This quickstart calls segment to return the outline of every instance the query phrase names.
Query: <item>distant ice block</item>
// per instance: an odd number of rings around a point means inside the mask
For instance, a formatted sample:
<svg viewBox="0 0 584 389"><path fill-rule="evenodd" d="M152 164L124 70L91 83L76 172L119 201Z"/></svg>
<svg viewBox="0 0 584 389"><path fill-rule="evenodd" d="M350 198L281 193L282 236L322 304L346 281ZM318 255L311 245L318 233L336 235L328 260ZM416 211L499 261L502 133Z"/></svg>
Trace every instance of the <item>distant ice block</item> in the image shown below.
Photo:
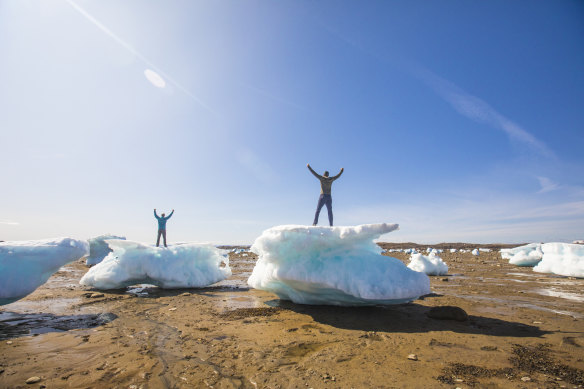
<svg viewBox="0 0 584 389"><path fill-rule="evenodd" d="M551 273L564 276L568 276L584 278L584 246L579 244L557 243L546 243L541 245L541 250L543 254L542 260L533 268L533 271L543 273Z"/></svg>
<svg viewBox="0 0 584 389"><path fill-rule="evenodd" d="M90 252L88 257L86 259L86 265L91 266L95 265L101 262L112 250L104 240L110 239L114 239L125 240L125 237L117 236L109 234L105 234L91 239L89 239Z"/></svg>
<svg viewBox="0 0 584 389"><path fill-rule="evenodd" d="M86 241L64 238L55 239L3 242L0 243L0 305L8 304L25 297L47 281L49 277L65 264L81 258L89 253L89 246Z"/></svg>
<svg viewBox="0 0 584 389"><path fill-rule="evenodd" d="M456 253L457 251L457 249L455 248L451 248L450 251L450 253Z"/></svg>
<svg viewBox="0 0 584 389"><path fill-rule="evenodd" d="M413 254L410 258L410 262L407 267L415 271L424 273L427 275L446 275L448 272L448 267L446 263L439 257L432 253L428 257L421 254Z"/></svg>
<svg viewBox="0 0 584 389"><path fill-rule="evenodd" d="M191 243L172 245L167 248L160 248L126 240L104 240L113 251L106 256L103 261L91 268L80 280L80 284L105 290L110 289L118 289L137 284L152 284L164 288L193 288L204 287L223 280L232 275L226 251L218 249L210 245Z"/></svg>
<svg viewBox="0 0 584 389"><path fill-rule="evenodd" d="M479 256L480 254L480 253L479 249L476 248L472 250L471 254L475 256Z"/></svg>
<svg viewBox="0 0 584 389"><path fill-rule="evenodd" d="M542 244L538 243L533 243L509 249L501 249L500 252L502 259L509 259L509 263L518 266L525 266L532 267L538 264L541 260L543 255L542 248Z"/></svg>
<svg viewBox="0 0 584 389"><path fill-rule="evenodd" d="M277 226L264 231L255 241L251 250L258 255L258 260L248 281L251 287L268 291L276 294L282 299L304 304L345 305L349 306L387 304L395 304L410 301L430 292L429 278L424 274L410 270L402 262L395 258L381 255L381 248L372 241L384 234L398 229L398 224L371 224L346 227L314 227L294 225Z"/></svg>

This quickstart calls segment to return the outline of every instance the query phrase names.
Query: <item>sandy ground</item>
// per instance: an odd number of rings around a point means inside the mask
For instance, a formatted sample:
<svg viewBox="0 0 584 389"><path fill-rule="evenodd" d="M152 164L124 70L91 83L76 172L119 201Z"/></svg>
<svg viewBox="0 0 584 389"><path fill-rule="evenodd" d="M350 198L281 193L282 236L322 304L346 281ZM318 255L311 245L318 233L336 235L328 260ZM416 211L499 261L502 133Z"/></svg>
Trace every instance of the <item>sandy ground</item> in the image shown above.
<svg viewBox="0 0 584 389"><path fill-rule="evenodd" d="M531 269L510 266L496 251L479 255L444 253L440 255L450 267L449 276L431 277L433 294L412 303L387 307L355 308L299 305L279 300L272 294L247 288L245 283L257 258L252 254L231 254L234 277L210 288L183 290L138 289L105 292L93 291L76 284L86 269L83 260L70 264L54 275L49 282L25 299L0 309L0 387L93 388L378 388L562 388L582 387L584 383L584 280L533 273ZM467 321L439 320L428 316L430 309L437 306L457 306L469 313ZM25 380L35 376L41 381L27 385ZM398 253L387 253L404 261L408 256Z"/></svg>

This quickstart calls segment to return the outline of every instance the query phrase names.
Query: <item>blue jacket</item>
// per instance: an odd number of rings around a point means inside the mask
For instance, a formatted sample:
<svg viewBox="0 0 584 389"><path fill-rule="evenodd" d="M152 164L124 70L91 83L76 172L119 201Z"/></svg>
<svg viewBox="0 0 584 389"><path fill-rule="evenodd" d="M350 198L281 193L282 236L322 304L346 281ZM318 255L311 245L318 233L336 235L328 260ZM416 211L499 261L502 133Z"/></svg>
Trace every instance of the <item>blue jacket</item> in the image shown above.
<svg viewBox="0 0 584 389"><path fill-rule="evenodd" d="M159 230L165 230L166 228L166 223L169 218L173 215L174 211L174 210L167 216L166 217L162 217L157 215L155 209L154 211L154 215L155 217L158 221L158 226Z"/></svg>

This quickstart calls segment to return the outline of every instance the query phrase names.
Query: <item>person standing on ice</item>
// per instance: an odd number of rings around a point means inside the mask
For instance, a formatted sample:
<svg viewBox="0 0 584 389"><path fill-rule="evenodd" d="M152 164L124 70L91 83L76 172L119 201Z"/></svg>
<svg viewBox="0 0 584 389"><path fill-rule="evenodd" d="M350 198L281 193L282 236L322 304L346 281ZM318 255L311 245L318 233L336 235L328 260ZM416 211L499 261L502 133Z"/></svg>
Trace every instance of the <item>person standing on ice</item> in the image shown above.
<svg viewBox="0 0 584 389"><path fill-rule="evenodd" d="M332 200L331 193L332 182L340 177L344 170L342 167L340 171L336 176L329 177L329 172L325 171L322 176L317 173L307 163L307 166L311 173L320 181L321 187L321 194L319 198L315 215L313 223L313 227L317 225L320 212L323 206L326 205L328 213L328 217L330 226L334 226L333 225Z"/></svg>
<svg viewBox="0 0 584 389"><path fill-rule="evenodd" d="M159 247L160 239L160 238L162 234L164 245L164 247L167 247L166 234L166 223L169 218L173 215L174 211L174 210L167 216L165 218L165 213L163 213L159 217L156 212L156 209L154 209L154 215L155 217L158 221L158 233L157 238L156 247Z"/></svg>

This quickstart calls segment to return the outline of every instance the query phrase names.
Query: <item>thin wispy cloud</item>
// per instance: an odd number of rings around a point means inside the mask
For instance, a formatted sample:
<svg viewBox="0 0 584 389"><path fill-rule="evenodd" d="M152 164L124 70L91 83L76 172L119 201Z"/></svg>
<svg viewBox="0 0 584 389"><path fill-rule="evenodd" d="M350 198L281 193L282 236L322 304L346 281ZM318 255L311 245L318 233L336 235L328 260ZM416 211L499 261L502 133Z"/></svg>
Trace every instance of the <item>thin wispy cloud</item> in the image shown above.
<svg viewBox="0 0 584 389"><path fill-rule="evenodd" d="M19 225L20 223L8 220L0 220L0 224L5 225Z"/></svg>
<svg viewBox="0 0 584 389"><path fill-rule="evenodd" d="M498 112L485 101L468 93L453 83L418 65L414 65L410 68L413 74L429 86L441 97L453 107L460 114L472 120L480 123L484 123L494 128L504 131L510 139L520 142L526 145L531 149L548 158L555 158L555 154L549 149L547 145L538 139L533 135L514 122Z"/></svg>
<svg viewBox="0 0 584 389"><path fill-rule="evenodd" d="M157 66L150 60L132 46L122 39L105 25L95 18L73 0L65 0L67 3L94 25L120 45L145 63L151 69L146 69L145 76L154 86L160 87L161 82L165 83L164 79L168 80L168 82L186 94L194 100L201 106L208 111L215 114L206 104L190 91L179 83ZM153 73L158 76L157 85L152 81ZM152 72L147 74L148 71Z"/></svg>
<svg viewBox="0 0 584 389"><path fill-rule="evenodd" d="M560 187L558 183L554 182L550 179L546 177L537 177L538 180L540 184L541 188L538 192L539 193L544 193L556 190Z"/></svg>
<svg viewBox="0 0 584 389"><path fill-rule="evenodd" d="M260 158L256 153L251 150L247 148L243 148L237 152L236 158L242 166L246 168L257 180L265 184L272 182L277 179L277 175L271 166Z"/></svg>

